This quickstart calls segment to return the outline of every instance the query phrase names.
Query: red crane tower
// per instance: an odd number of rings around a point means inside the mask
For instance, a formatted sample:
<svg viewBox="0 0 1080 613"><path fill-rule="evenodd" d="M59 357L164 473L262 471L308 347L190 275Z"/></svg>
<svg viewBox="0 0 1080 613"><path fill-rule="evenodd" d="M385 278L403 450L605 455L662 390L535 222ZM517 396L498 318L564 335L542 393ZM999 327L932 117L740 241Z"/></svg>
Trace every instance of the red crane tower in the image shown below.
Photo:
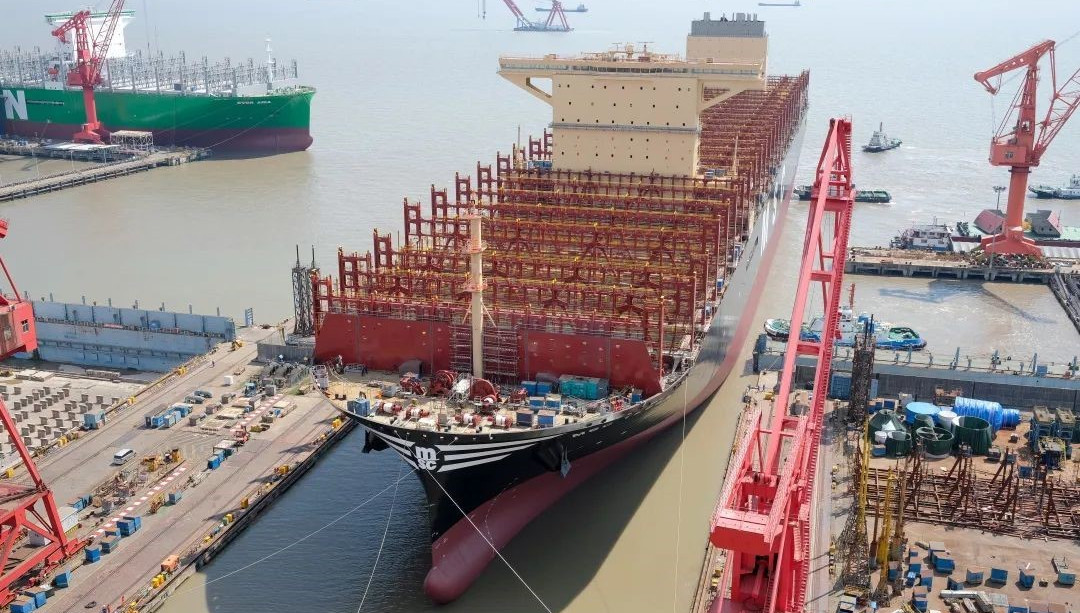
<svg viewBox="0 0 1080 613"><path fill-rule="evenodd" d="M68 77L68 85L78 85L82 86L86 118L86 122L73 137L76 142L102 143L104 129L98 118L93 88L101 82L101 68L108 51L118 19L123 8L124 0L113 0L101 27L91 41L92 33L90 29L91 13L88 9L77 12L65 23L53 30L52 35L67 43L67 33L74 30L76 47L76 60Z"/></svg>
<svg viewBox="0 0 1080 613"><path fill-rule="evenodd" d="M0 484L0 584L0 606L5 606L15 598L14 584L34 572L36 577L44 577L67 558L76 553L85 545L85 541L70 540L66 537L53 495L44 482L6 406L0 399L0 420L9 439L17 451L32 481L29 486L6 481ZM18 352L31 352L38 347L31 303L21 299L5 263L0 257L0 266L11 289L11 296L0 295L0 360ZM12 556L24 536L33 531L47 540L45 547L25 549L30 554L20 559ZM7 235L8 222L0 218L0 239Z"/></svg>
<svg viewBox="0 0 1080 613"><path fill-rule="evenodd" d="M996 95L1000 88L1000 76L1025 67L1024 80L992 140L989 161L993 166L1010 166L1010 180L1005 221L998 235L984 238L981 244L988 253L1043 255L1032 240L1024 236L1023 227L1024 205L1030 169L1039 165L1042 155L1080 103L1080 69L1059 86L1056 78L1055 41L1047 40L989 69L975 74L974 78L985 87L991 95ZM1052 96L1049 109L1042 121L1036 123L1036 101L1040 58L1049 54ZM998 77L996 85L990 81ZM1015 116L1015 122L1010 126L1010 122Z"/></svg>
<svg viewBox="0 0 1080 613"><path fill-rule="evenodd" d="M714 546L729 551L720 590L731 589L726 599L739 608L768 613L798 613L804 611L809 573L813 503L818 447L843 290L842 283L854 197L851 169L851 121L846 119L833 119L818 163L790 329L801 330L812 284L820 283L824 306L823 342L801 340L799 334L790 334L770 424L764 424L760 411L751 416L750 426L730 466L713 520L710 540ZM811 406L805 415L788 415L797 355L816 355L817 362ZM713 611L722 610L724 596L715 601Z"/></svg>

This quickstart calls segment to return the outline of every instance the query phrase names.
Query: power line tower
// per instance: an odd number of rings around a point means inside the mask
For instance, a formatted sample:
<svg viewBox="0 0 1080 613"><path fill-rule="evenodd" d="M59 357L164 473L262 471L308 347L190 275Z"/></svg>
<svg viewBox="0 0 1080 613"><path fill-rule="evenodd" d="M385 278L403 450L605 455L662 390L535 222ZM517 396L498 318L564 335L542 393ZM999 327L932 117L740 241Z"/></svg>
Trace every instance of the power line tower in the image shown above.
<svg viewBox="0 0 1080 613"><path fill-rule="evenodd" d="M309 266L303 265L300 260L298 245L296 249L297 254L296 263L292 270L295 326L293 334L300 337L314 336L313 305L313 288L311 278L313 272L318 270L315 260L314 248L312 248L312 260Z"/></svg>

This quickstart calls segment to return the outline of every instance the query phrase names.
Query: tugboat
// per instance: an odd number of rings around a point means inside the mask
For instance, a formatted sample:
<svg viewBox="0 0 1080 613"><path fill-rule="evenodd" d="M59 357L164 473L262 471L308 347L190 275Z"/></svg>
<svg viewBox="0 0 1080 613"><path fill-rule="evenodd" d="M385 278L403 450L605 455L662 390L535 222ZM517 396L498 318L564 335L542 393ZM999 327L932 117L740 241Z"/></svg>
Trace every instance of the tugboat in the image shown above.
<svg viewBox="0 0 1080 613"><path fill-rule="evenodd" d="M891 241L891 248L949 252L953 250L952 233L948 225L937 223L936 218L933 224L915 224L902 232Z"/></svg>
<svg viewBox="0 0 1080 613"><path fill-rule="evenodd" d="M841 310L841 319L839 323L839 336L835 341L838 346L847 347L853 346L856 336L868 328L874 337L876 348L894 350L923 350L927 343L914 329L908 326L895 326L888 323L875 321L866 314L861 314L856 318L852 318L850 307L845 307L846 310ZM785 341L790 333L790 321L782 319L767 319L764 327L766 334L774 340ZM820 342L824 322L822 317L816 317L802 327L799 340L810 342Z"/></svg>
<svg viewBox="0 0 1080 613"><path fill-rule="evenodd" d="M885 151L899 147L903 142L899 139L890 139L883 130L883 123L879 125L879 130L874 132L868 145L863 147L863 151L873 153Z"/></svg>
<svg viewBox="0 0 1080 613"><path fill-rule="evenodd" d="M1037 185L1029 186L1029 191L1033 193L1036 198L1045 199L1062 199L1067 200L1080 199L1080 174L1073 174L1067 186L1058 188L1046 185Z"/></svg>
<svg viewBox="0 0 1080 613"><path fill-rule="evenodd" d="M891 194L885 190L856 190L855 201L862 203L867 203L886 204L891 202ZM811 185L803 185L794 188L794 194L801 200L811 200Z"/></svg>

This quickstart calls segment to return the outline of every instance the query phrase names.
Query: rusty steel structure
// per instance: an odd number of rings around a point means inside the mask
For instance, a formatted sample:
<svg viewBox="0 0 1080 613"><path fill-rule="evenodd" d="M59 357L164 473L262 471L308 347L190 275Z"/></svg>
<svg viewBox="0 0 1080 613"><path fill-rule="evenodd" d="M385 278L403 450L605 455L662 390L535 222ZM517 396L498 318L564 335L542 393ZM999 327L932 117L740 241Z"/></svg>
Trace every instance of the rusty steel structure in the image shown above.
<svg viewBox="0 0 1080 613"><path fill-rule="evenodd" d="M482 370L493 382L514 383L551 367L537 347L566 342L587 344L574 352L579 372L610 379L614 386L630 385L649 395L660 391L662 376L673 369L681 353L689 353L710 308L723 295L723 281L743 244L758 203L752 194L767 192L805 106L808 75L769 78L766 90L742 92L706 111L702 116L701 172L693 176L558 170L551 167L553 140L549 131L487 165L478 163L474 176L457 175L451 189L431 187L427 203L403 200L403 238L395 243L391 234L373 231L373 250L363 254L338 249L337 277L312 275L316 359L341 359L381 370L395 370L400 362L417 357L437 370L468 371L472 358L471 331L465 314L469 306L469 211L482 215L484 242L483 268L485 317ZM343 314L358 316L348 324L328 316ZM329 323L342 329L321 334ZM407 325L413 333L399 333Z"/></svg>
<svg viewBox="0 0 1080 613"><path fill-rule="evenodd" d="M908 522L915 521L985 530L997 534L1027 537L1080 538L1080 486L1050 475L1041 467L1034 467L1031 477L1020 478L1017 453L1008 450L993 475L975 469L970 454L959 454L947 472L943 475L936 464L924 460L911 462L898 471L906 492L899 510ZM869 508L877 515L876 504L886 496L879 478L889 471L884 468L871 468L868 492Z"/></svg>

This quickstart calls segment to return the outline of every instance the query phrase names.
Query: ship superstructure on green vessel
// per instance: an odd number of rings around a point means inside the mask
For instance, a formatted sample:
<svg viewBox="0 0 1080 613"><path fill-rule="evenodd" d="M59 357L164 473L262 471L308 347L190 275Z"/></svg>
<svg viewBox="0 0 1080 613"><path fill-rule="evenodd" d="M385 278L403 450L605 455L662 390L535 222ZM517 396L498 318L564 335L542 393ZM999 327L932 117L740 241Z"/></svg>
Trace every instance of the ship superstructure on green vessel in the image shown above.
<svg viewBox="0 0 1080 613"><path fill-rule="evenodd" d="M160 53L127 53L122 28L132 19L132 11L122 13L103 71L103 81L95 93L100 120L108 131L131 130L152 132L156 146L197 146L226 152L275 153L305 150L311 145L310 106L315 89L299 83L297 62L279 63L274 59L268 39L265 62L246 61L237 64L228 59L212 63L205 58L191 62L182 54L171 58ZM0 50L0 99L3 105L0 133L13 137L59 140L68 140L86 119L81 88L66 82L71 62L71 48L61 45L52 51ZM48 24L62 23L70 14L52 14L45 16Z"/></svg>

